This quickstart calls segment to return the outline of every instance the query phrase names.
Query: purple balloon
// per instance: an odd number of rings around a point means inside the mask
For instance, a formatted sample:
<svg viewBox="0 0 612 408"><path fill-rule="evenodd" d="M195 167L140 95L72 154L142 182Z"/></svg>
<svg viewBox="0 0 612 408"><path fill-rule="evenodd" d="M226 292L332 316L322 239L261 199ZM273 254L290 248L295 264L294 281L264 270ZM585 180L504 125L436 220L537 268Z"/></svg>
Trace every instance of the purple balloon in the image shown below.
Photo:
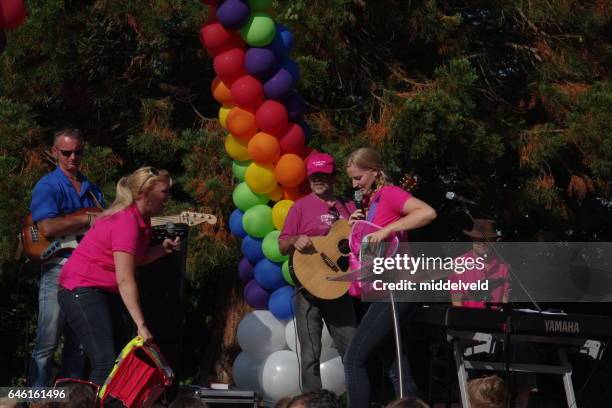
<svg viewBox="0 0 612 408"><path fill-rule="evenodd" d="M298 122L302 120L306 109L306 105L304 100L300 94L294 90L289 93L287 98L285 99L284 104L288 112L290 119L294 122Z"/></svg>
<svg viewBox="0 0 612 408"><path fill-rule="evenodd" d="M239 276L241 280L243 283L247 283L253 279L254 277L254 271L253 267L247 258L242 258L238 265L238 270Z"/></svg>
<svg viewBox="0 0 612 408"><path fill-rule="evenodd" d="M4 30L0 29L0 54L5 50L7 43L7 39Z"/></svg>
<svg viewBox="0 0 612 408"><path fill-rule="evenodd" d="M253 47L246 52L245 59L245 65L247 72L251 75L263 80L268 79L273 74L277 61L274 53L271 49Z"/></svg>
<svg viewBox="0 0 612 408"><path fill-rule="evenodd" d="M216 12L216 16L220 24L229 29L238 29L247 23L250 17L250 8L248 4L241 0L225 0L218 8Z"/></svg>
<svg viewBox="0 0 612 408"><path fill-rule="evenodd" d="M288 97L299 77L299 67L293 60L287 59L281 65L274 75L264 83L264 92L267 98L270 99L281 101Z"/></svg>
<svg viewBox="0 0 612 408"><path fill-rule="evenodd" d="M260 310L267 310L270 294L258 284L255 280L251 280L244 288L244 297L246 301L249 305L255 309Z"/></svg>

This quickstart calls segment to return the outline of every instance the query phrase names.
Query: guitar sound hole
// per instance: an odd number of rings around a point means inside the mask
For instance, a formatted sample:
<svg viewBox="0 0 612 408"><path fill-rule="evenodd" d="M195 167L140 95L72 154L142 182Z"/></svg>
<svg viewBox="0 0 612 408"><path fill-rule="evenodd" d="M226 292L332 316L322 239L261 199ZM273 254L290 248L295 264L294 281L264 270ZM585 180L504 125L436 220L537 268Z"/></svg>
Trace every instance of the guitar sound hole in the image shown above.
<svg viewBox="0 0 612 408"><path fill-rule="evenodd" d="M343 255L348 255L350 252L349 242L348 239L343 239L339 241L337 247L340 253L345 254Z"/></svg>
<svg viewBox="0 0 612 408"><path fill-rule="evenodd" d="M341 256L336 262L336 264L341 271L346 272L349 268L349 257L347 256Z"/></svg>

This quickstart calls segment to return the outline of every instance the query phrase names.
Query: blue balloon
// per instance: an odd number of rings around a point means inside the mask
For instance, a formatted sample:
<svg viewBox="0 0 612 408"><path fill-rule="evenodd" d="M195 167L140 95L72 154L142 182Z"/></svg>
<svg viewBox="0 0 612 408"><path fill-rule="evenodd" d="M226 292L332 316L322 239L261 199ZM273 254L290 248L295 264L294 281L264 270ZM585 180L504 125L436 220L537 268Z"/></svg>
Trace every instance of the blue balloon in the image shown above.
<svg viewBox="0 0 612 408"><path fill-rule="evenodd" d="M272 291L286 285L285 281L282 274L281 264L275 263L266 258L264 258L257 263L254 269L254 277L260 286L268 290Z"/></svg>
<svg viewBox="0 0 612 408"><path fill-rule="evenodd" d="M274 291L270 296L268 302L268 308L275 317L280 320L289 320L293 318L293 297L294 291L293 287L286 285Z"/></svg>
<svg viewBox="0 0 612 408"><path fill-rule="evenodd" d="M281 61L287 58L293 46L293 35L288 28L280 24L277 24L275 37L271 43L265 47L273 51L278 61Z"/></svg>
<svg viewBox="0 0 612 408"><path fill-rule="evenodd" d="M235 235L241 238L243 238L248 234L244 229L242 224L243 212L236 208L231 214L229 219L229 223L230 231Z"/></svg>
<svg viewBox="0 0 612 408"><path fill-rule="evenodd" d="M253 238L249 235L244 237L241 245L241 249L243 254L253 266L257 262L265 257L262 248L262 239Z"/></svg>
<svg viewBox="0 0 612 408"><path fill-rule="evenodd" d="M292 33L289 29L289 28L281 24L277 24L277 31L279 34L283 45L288 54L290 53L293 47L294 41L294 37Z"/></svg>
<svg viewBox="0 0 612 408"><path fill-rule="evenodd" d="M241 0L227 0L218 6L216 13L216 16L220 24L229 29L239 29L249 21L250 15L250 8L248 4Z"/></svg>

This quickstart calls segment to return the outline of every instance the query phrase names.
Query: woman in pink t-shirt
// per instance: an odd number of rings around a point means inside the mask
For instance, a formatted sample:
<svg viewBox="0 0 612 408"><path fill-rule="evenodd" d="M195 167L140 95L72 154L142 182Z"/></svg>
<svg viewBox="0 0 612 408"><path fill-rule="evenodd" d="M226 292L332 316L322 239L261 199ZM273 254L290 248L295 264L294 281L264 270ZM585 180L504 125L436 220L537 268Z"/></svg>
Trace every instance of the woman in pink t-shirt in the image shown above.
<svg viewBox="0 0 612 408"><path fill-rule="evenodd" d="M346 170L354 188L361 190L366 200L365 211L358 210L351 215L351 221L364 219L382 228L366 236L370 242L380 242L396 236L401 240L407 240L407 231L425 226L435 219L437 213L428 204L414 197L408 192L389 183L384 172L382 159L376 151L370 148L359 148L348 157ZM350 406L354 408L369 407L370 401L370 385L367 370L367 360L372 353L392 332L391 308L389 302L376 302L370 304L358 327L344 358L345 373ZM403 387L407 396L416 396L418 391L405 355L402 355L402 369ZM399 395L399 379L397 358L386 355L393 360L388 374L394 386L397 398ZM399 318L411 316L416 307L414 303L401 302L396 305ZM388 351L395 350L391 346Z"/></svg>
<svg viewBox="0 0 612 408"><path fill-rule="evenodd" d="M159 246L147 247L150 235L150 217L160 214L169 198L172 181L167 171L144 166L118 182L116 198L114 202L91 227L62 269L59 280L60 288L58 295L59 304L70 326L77 335L90 362L91 368L90 381L102 385L111 370L117 355L129 339L133 331L130 318L136 326L137 332L146 342L153 340L148 328L140 304L138 288L135 278L136 267L153 261L179 248L180 241L167 239Z"/></svg>

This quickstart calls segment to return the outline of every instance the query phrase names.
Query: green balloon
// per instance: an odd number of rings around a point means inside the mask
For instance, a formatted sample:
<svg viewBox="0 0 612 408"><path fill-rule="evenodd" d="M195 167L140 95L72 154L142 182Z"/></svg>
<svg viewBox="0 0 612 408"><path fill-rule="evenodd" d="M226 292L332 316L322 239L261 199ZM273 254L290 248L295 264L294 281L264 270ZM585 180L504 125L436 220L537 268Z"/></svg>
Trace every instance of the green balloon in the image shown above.
<svg viewBox="0 0 612 408"><path fill-rule="evenodd" d="M277 230L273 230L266 235L263 240L262 245L262 250L265 256L270 260L274 262L282 262L288 259L288 255L282 255L279 248L278 239L281 232Z"/></svg>
<svg viewBox="0 0 612 408"><path fill-rule="evenodd" d="M272 6L272 0L248 0L248 3L252 11L253 10L258 11L262 11Z"/></svg>
<svg viewBox="0 0 612 408"><path fill-rule="evenodd" d="M282 268L282 273L283 277L287 283L293 286L295 286L295 284L291 275L289 268L289 260L287 260L283 263Z"/></svg>
<svg viewBox="0 0 612 408"><path fill-rule="evenodd" d="M254 12L247 23L240 29L240 34L241 36L247 44L253 47L262 47L271 43L276 33L276 29L274 21L270 16L263 12Z"/></svg>
<svg viewBox="0 0 612 408"><path fill-rule="evenodd" d="M268 197L264 194L259 194L252 192L246 183L242 182L234 189L232 197L234 203L237 208L244 212L255 205L264 204L268 202Z"/></svg>
<svg viewBox="0 0 612 408"><path fill-rule="evenodd" d="M249 160L243 161L238 161L234 160L232 163L232 171L234 176L242 183L245 179L245 173L248 166L253 161Z"/></svg>
<svg viewBox="0 0 612 408"><path fill-rule="evenodd" d="M243 216L242 221L244 230L250 235L257 238L262 238L275 229L272 222L272 209L268 206L264 204L258 204L246 210Z"/></svg>

